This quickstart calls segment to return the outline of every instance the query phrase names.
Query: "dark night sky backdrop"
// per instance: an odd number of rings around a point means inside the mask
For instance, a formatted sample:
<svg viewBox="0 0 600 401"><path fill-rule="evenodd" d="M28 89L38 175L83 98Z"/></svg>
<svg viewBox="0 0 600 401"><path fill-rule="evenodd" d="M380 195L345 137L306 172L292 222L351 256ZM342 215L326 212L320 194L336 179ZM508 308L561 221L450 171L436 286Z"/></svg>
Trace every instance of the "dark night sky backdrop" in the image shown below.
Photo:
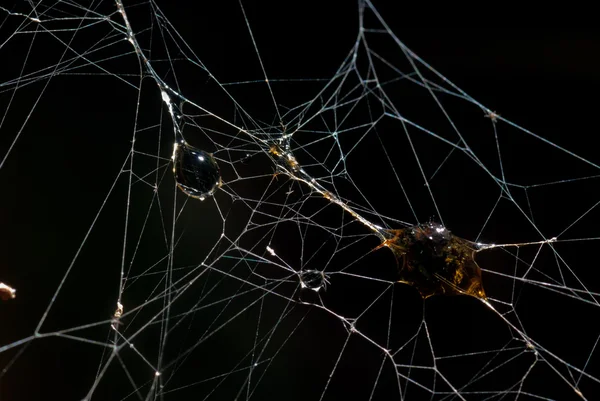
<svg viewBox="0 0 600 401"><path fill-rule="evenodd" d="M1 279L19 289L16 300L0 304L0 346L31 335L127 154L135 111L135 93L112 79L91 79L85 76L55 79L46 91L0 176ZM390 2L376 6L401 41L465 92L494 111L588 159L598 161L595 147L597 102L595 95L600 88L600 31L582 26L576 31L552 23L552 19L536 20L535 30L528 15L497 11L492 5L460 9ZM329 2L262 2L245 7L269 76L326 79L333 74L354 41L357 24L355 1ZM109 318L114 311L124 218L125 185L116 188L117 200L107 203L107 219L101 220L82 254L80 263L65 285L67 294L57 300L45 332ZM221 81L260 79L260 71L237 2L224 2L196 7L176 1L160 5L178 32ZM0 400L81 399L93 380L99 356L97 348L53 338L33 343L0 383ZM321 315L313 313L269 371L264 399L301 399L312 391L318 394L323 382L305 384L298 374L307 370L322 378L328 375L345 337L342 327ZM432 327L448 333L448 344L462 335L492 337L504 328L469 300L455 298L427 300ZM211 366L208 372L222 372L230 362L240 360L254 334L255 314L233 324L223 337L205 346L179 374L180 383L192 381L205 363ZM336 375L346 383L333 386L340 399L370 390L378 359L353 342L349 352L361 363L349 362ZM0 146L2 156L18 123L29 111L41 87L19 89L11 119L3 128ZM410 290L395 294L394 307L407 307L402 321L411 328L420 322L421 302ZM213 215L204 220L191 215L188 238L194 233L210 242L220 228L220 220ZM327 293L328 301L341 309L353 307L351 298L370 289L345 287L340 282ZM159 100L155 87L148 81L145 115L139 120L156 123ZM564 350L565 341L590 341L585 333L575 333L570 327L556 327L557 346ZM550 201L565 203L565 208L598 198L597 192L566 194ZM119 371L100 389L98 399L105 399L113 386L127 388L125 372ZM598 325L597 311L568 309L580 323L590 316L589 326ZM259 115L273 119L272 106L259 102L248 107ZM532 322L552 319L552 308L568 307L554 300ZM461 198L480 195L451 186L453 203L461 204ZM183 88L194 94L195 76L182 74ZM576 256L578 267L594 261L592 250ZM122 356L139 369L138 384L149 377L131 355ZM380 192L384 202L394 205L384 186L368 188ZM185 251L192 261L198 251L192 239ZM186 400L211 388L210 384L185 394ZM26 40L8 51L22 57ZM584 272L585 282L594 284L595 272ZM574 400L572 393L555 393L557 399ZM13 355L12 351L0 355L0 367ZM552 374L531 377L534 383L541 383ZM510 227L499 227L498 236L512 233ZM138 347L156 351L157 344L142 344ZM598 360L589 373L599 377ZM150 292L146 289L130 296L144 297ZM390 263L380 256L371 263ZM366 166L363 174L378 176ZM102 342L107 339L82 332ZM152 249L143 248L141 253L152 254ZM484 216L484 208L473 212ZM295 386L293 395L286 386ZM1 49L0 57L10 57ZM454 226L453 231L469 230ZM122 70L132 71L129 63ZM594 400L593 387L588 398Z"/></svg>

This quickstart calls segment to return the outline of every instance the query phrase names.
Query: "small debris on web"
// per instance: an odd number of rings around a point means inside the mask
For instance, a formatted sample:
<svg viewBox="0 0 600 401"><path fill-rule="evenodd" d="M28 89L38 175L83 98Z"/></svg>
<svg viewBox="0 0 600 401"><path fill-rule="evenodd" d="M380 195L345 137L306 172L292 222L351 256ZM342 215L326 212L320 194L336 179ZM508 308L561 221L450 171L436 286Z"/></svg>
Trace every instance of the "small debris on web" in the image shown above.
<svg viewBox="0 0 600 401"><path fill-rule="evenodd" d="M499 116L500 118L500 114L496 113L495 111L487 110L485 116L485 117L490 119L493 123L497 123Z"/></svg>
<svg viewBox="0 0 600 401"><path fill-rule="evenodd" d="M113 318L111 322L111 328L116 331L117 331L117 327L121 324L120 319L122 316L124 312L124 306L119 302L117 302L117 307L113 315Z"/></svg>
<svg viewBox="0 0 600 401"><path fill-rule="evenodd" d="M117 308L114 314L114 318L117 319L119 319L123 314L124 309L123 305L119 302L117 302Z"/></svg>
<svg viewBox="0 0 600 401"><path fill-rule="evenodd" d="M0 299L4 301L11 299L14 299L16 296L16 289L13 288L1 282L0 283Z"/></svg>

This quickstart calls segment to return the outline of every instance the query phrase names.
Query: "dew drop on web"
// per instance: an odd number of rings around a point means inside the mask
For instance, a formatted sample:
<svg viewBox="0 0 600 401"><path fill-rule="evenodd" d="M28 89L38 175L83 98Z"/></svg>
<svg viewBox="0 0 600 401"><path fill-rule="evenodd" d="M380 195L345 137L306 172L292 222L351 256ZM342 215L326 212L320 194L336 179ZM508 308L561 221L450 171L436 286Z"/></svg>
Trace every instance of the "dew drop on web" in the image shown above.
<svg viewBox="0 0 600 401"><path fill-rule="evenodd" d="M221 186L221 177L219 167L213 155L207 152L193 147L183 141L176 143L173 156L173 170L176 183L179 188L186 194L191 197L203 200L207 197L212 195Z"/></svg>

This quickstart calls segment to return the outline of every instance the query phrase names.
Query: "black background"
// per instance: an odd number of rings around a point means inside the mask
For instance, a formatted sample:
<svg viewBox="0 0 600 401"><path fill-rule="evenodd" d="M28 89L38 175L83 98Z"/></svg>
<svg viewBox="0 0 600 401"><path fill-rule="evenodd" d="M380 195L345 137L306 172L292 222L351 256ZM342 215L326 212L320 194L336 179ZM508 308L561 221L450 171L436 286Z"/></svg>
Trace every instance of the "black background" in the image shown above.
<svg viewBox="0 0 600 401"><path fill-rule="evenodd" d="M18 289L17 299L0 303L0 347L32 335L129 151L138 100L136 91L112 77L81 76L54 77L34 110L34 104L46 81L18 90L0 133L2 156L26 117L29 121L0 173L1 280ZM600 85L600 34L582 24L574 31L552 19L499 10L493 5L463 9L388 3L375 5L398 38L422 59L479 102L508 119L598 164L595 145L597 103L595 96ZM264 2L244 5L268 76L291 78L331 78L355 41L358 24L355 2ZM49 314L43 333L110 319L118 292L127 183L121 179ZM327 314L298 305L272 338L276 350L306 313L310 312L270 367L255 397L266 399L310 399L320 395L347 336L345 327ZM263 78L239 5L233 2L196 6L173 1L159 6L185 41L221 83ZM0 381L0 400L82 399L94 382L101 351L99 346L62 338L46 338L32 342ZM395 347L414 334L425 314L439 354L493 348L509 338L506 326L475 300L458 297L421 300L413 289L401 286L394 290ZM598 333L597 308L569 302L566 296L553 297L533 291L524 295L522 316L532 338L542 338L544 346L581 367ZM260 302L197 349L177 372L167 391L228 370L243 358L254 340L258 312L262 311L261 334L274 327L285 304ZM495 196L479 187L478 177L447 177L447 191L439 194L450 229L464 237L474 240ZM380 354L353 336L324 399L368 399L379 366ZM554 236L599 199L597 185L590 181L584 187L558 189L538 195L538 225ZM185 229L179 255L182 264L197 262L219 237L222 223L213 204L186 208ZM507 153L524 164L516 163L515 181L526 183L594 174L597 170L581 164L547 165L554 174L527 176L526 167L542 156L518 141ZM325 295L327 306L341 315L350 315L381 289L364 282L338 278ZM365 190L383 209L380 213L412 222L397 191L387 187L384 174L366 162L357 169L356 177L373 178ZM181 92L214 110L232 111L221 99L213 96L205 75L183 68L178 73ZM540 367L532 373L525 389L555 399L578 399L548 368ZM589 289L597 291L593 241L564 251ZM256 90L231 91L252 115L273 125L276 118L263 86ZM17 37L0 49L3 62L2 83L18 74L32 36ZM126 373L116 364L100 382L96 399L120 399L131 390ZM141 91L140 125L157 124L162 105L154 82L147 78ZM526 241L532 238L509 218L503 226L501 217L487 235L492 242ZM61 46L44 50L43 39L37 39L25 71L54 64ZM383 342L389 310L381 309L365 317L359 329ZM131 352L123 350L122 357L139 387L152 378L152 370ZM165 395L166 399L202 399L217 385L215 380ZM482 389L503 388L523 377L522 371L509 369L482 383ZM207 325L186 329L187 321L170 342L189 350ZM134 75L127 80L137 85L137 59L132 54L109 63L111 71ZM139 193L132 198L131 226L139 228L151 196ZM427 345L421 342L411 363L412 348L397 357L398 363L431 365ZM158 328L152 327L135 344L149 358L156 357ZM365 273L373 266L389 266L381 275L392 278L394 262L390 255L373 255L357 271ZM380 379L381 389L374 397L397 398L389 363ZM593 224L598 222L597 213L588 215L570 238L598 237ZM473 376L472 367L455 364L448 367L440 366L457 384ZM233 399L241 385L238 376L218 387L213 399ZM72 334L105 343L108 324ZM145 286L127 292L126 306L142 303L152 290ZM150 265L156 250L147 242L139 250L139 265ZM590 401L598 394L598 383L584 382L582 389ZM284 86L275 96L293 105L296 95ZM145 27L149 21L131 7L131 24ZM132 50L124 40L105 53L122 55ZM502 255L494 254L483 268L502 269ZM5 366L22 347L0 353L0 366ZM372 237L355 252L362 256L378 243ZM400 141L387 149L394 159L405 152ZM258 297L236 297L239 311ZM431 377L413 371L410 376L431 386ZM107 2L98 8L102 14L113 13L117 7ZM426 207L418 213L421 222L436 214ZM591 360L587 372L598 378L598 361ZM180 307L187 311L199 300L192 295ZM406 398L429 397L411 387ZM173 132L169 121L162 120L165 139ZM1 30L3 40L13 28L9 21ZM87 48L83 31L74 44ZM350 251L338 262L347 265L354 255ZM164 354L175 357L180 350L176 345ZM2 105L8 105L11 92L2 93ZM159 143L153 136L139 146ZM466 124L472 123L475 114L467 114ZM210 312L196 319L210 321ZM229 229L238 230L236 216ZM485 393L468 399L486 399ZM138 240L134 231L127 241ZM297 93L312 91L308 85ZM260 161L248 168L263 167ZM129 241L128 258L134 248ZM226 196L216 197L226 205Z"/></svg>

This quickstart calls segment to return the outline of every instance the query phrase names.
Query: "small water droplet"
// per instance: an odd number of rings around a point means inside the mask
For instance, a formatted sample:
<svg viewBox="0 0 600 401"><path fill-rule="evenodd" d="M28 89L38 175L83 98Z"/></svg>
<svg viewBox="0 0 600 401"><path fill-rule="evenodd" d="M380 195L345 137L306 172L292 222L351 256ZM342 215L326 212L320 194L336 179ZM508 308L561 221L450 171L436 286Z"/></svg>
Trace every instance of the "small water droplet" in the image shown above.
<svg viewBox="0 0 600 401"><path fill-rule="evenodd" d="M185 193L189 196L203 200L208 196L213 195L216 190L220 187L221 183L220 171L217 163L212 154L193 147L184 142L175 143L175 149L173 157L173 161L174 165L173 170L177 186Z"/></svg>
<svg viewBox="0 0 600 401"><path fill-rule="evenodd" d="M329 282L328 276L325 272L316 270L305 270L300 272L300 282L301 288L309 289L318 292L322 289L325 291Z"/></svg>

